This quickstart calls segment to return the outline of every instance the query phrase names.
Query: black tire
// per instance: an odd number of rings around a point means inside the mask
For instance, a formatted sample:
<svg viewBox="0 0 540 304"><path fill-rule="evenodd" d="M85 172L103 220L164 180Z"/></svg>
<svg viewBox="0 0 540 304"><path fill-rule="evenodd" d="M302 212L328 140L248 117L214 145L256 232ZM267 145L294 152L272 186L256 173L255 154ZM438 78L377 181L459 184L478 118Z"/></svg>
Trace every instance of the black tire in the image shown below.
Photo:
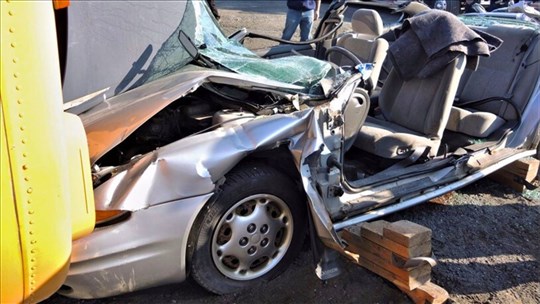
<svg viewBox="0 0 540 304"><path fill-rule="evenodd" d="M190 236L189 243L192 249L189 260L190 274L197 283L209 291L218 294L234 293L270 280L274 278L286 269L301 249L306 230L306 200L293 180L281 172L268 166L250 163L239 166L228 174L219 196L210 203L199 216Z"/></svg>

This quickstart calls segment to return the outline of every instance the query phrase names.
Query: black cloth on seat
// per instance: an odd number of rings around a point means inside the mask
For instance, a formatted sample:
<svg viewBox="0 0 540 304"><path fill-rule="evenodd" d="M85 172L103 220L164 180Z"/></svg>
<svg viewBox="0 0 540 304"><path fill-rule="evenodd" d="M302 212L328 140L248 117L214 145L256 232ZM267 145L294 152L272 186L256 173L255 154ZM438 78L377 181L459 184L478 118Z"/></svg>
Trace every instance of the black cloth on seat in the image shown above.
<svg viewBox="0 0 540 304"><path fill-rule="evenodd" d="M395 42L391 44L388 55L399 75L405 80L409 80L413 78L426 78L443 68L460 54L467 55L468 68L476 69L478 56L487 56L499 47L502 41L496 37L486 33L472 30L451 13L439 10L428 10L405 20L398 33L398 37Z"/></svg>

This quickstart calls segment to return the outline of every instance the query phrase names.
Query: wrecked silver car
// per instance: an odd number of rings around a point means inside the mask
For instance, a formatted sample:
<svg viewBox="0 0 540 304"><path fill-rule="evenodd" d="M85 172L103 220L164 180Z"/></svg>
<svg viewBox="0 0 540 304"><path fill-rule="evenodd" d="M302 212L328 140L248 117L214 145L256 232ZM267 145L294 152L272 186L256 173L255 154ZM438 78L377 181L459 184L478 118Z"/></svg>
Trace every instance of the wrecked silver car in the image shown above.
<svg viewBox="0 0 540 304"><path fill-rule="evenodd" d="M380 88L369 88L370 65L341 65L314 57L336 37L332 27L316 31L320 40L310 56L294 55L281 46L273 59L262 58L242 46L242 34L226 38L202 1L156 2L99 2L77 1L68 8L66 45L72 54L82 53L80 57L65 56L64 93L67 111L79 113L87 133L94 180L97 224L93 234L74 242L69 276L59 293L74 298L98 298L181 281L189 275L209 291L219 294L235 292L272 279L284 270L299 251L307 234L311 236L311 247L320 262L316 272L323 280L338 274L324 262L346 247L338 232L346 227L407 208L467 185L520 158L535 155L539 140L540 75L539 28L530 25L508 25L476 18L477 26L505 41L497 50L479 61L476 71L464 69L468 58L460 53L438 70L423 78L405 79L391 71ZM336 52L355 59L354 49L344 47ZM369 94L380 90L377 107L371 106ZM337 2L329 8L339 15L343 2ZM113 18L114 22L95 22L101 18ZM141 29L133 40L133 28ZM95 33L89 41L87 31Z"/></svg>

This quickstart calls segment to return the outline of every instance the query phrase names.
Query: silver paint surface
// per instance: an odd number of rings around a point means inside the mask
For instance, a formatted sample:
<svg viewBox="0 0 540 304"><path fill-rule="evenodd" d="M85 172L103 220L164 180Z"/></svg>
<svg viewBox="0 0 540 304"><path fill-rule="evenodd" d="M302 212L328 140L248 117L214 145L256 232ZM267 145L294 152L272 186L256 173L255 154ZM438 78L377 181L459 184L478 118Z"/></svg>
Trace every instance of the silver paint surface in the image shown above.
<svg viewBox="0 0 540 304"><path fill-rule="evenodd" d="M186 250L189 233L197 215L211 195L206 195L168 203L134 212L128 220L119 224L96 229L90 237L80 239L74 242L69 274L64 284L71 287L73 291L61 291L65 296L80 298L98 298L164 284L183 281L186 276Z"/></svg>

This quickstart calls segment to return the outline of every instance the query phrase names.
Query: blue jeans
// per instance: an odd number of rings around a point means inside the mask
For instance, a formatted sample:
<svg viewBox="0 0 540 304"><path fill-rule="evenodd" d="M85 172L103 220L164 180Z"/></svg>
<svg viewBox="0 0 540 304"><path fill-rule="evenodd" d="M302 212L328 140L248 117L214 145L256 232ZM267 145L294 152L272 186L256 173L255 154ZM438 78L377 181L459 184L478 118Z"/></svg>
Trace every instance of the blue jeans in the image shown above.
<svg viewBox="0 0 540 304"><path fill-rule="evenodd" d="M314 16L314 10L302 11L288 9L286 17L285 27L283 31L282 38L286 40L290 40L297 28L300 24L300 31L301 41L305 41L309 39L313 22Z"/></svg>

